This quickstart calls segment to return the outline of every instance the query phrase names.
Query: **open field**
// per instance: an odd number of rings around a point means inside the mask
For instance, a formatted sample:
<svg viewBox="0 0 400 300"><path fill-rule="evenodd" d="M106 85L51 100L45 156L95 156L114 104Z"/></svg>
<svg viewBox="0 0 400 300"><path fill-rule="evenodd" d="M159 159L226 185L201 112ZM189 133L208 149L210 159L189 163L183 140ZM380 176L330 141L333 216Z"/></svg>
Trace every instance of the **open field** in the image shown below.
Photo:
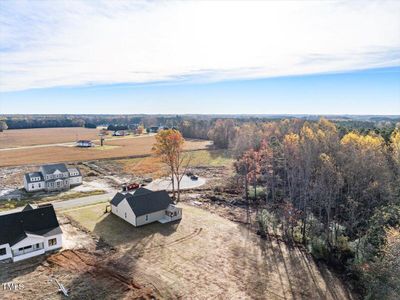
<svg viewBox="0 0 400 300"><path fill-rule="evenodd" d="M352 299L351 295L336 277L324 267L320 267L300 248L294 247L290 248L279 239L269 238L264 241L244 227L209 212L183 204L183 218L180 223L161 224L155 223L137 228L110 214L104 214L105 204L101 204L65 211L65 214L113 247L116 253L109 255L104 264L119 266L120 270L134 281L138 279L152 287L164 299L341 299Z"/></svg>
<svg viewBox="0 0 400 300"><path fill-rule="evenodd" d="M113 147L105 147L105 150L99 151L101 147L87 148L80 148L60 145L36 148L22 149L16 149L8 151L0 151L0 167L5 166L12 166L38 164L48 163L65 162L84 161L109 158L118 158L150 155L152 152L152 147L155 141L154 136L141 136L139 137L127 137L106 139L105 144ZM210 141L196 140L187 140L185 144L185 150L205 149L210 145Z"/></svg>
<svg viewBox="0 0 400 300"><path fill-rule="evenodd" d="M7 130L1 133L0 134L0 149L26 146L30 146L48 144L53 144L71 142L81 139L93 140L98 138L99 131L95 129L91 129L79 127L73 127L71 128L47 128L29 129Z"/></svg>
<svg viewBox="0 0 400 300"><path fill-rule="evenodd" d="M157 178L169 175L168 167L158 158L153 156L142 158L135 158L123 159L115 161L123 167L123 171L128 174L139 174L145 176L150 176L154 178ZM192 152L187 156L190 157L190 167L225 167L229 168L234 161L231 156L227 151L223 150L201 150Z"/></svg>

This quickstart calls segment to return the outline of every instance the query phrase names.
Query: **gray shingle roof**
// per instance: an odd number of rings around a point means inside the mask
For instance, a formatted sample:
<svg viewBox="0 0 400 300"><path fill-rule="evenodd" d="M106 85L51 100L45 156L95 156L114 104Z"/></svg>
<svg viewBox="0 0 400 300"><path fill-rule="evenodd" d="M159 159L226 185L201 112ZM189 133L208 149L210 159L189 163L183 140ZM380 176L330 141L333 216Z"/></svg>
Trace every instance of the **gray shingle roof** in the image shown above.
<svg viewBox="0 0 400 300"><path fill-rule="evenodd" d="M52 204L35 209L25 210L20 212L3 215L0 215L0 245L9 243L12 246L27 237L27 232L44 236L62 233Z"/></svg>
<svg viewBox="0 0 400 300"><path fill-rule="evenodd" d="M28 203L23 209L22 211L25 211L35 209L33 205L32 207L32 205Z"/></svg>
<svg viewBox="0 0 400 300"><path fill-rule="evenodd" d="M68 172L68 170L65 164L59 163L61 164L55 164L43 165L42 168L45 174L52 174L57 170L64 173L64 172Z"/></svg>
<svg viewBox="0 0 400 300"><path fill-rule="evenodd" d="M111 201L111 205L117 206L126 198L129 205L134 213L136 217L167 209L170 204L173 204L173 202L165 190L161 191L155 191L155 192L142 188L137 190L136 190L134 194L126 193L128 194L117 193Z"/></svg>
<svg viewBox="0 0 400 300"><path fill-rule="evenodd" d="M120 202L125 199L126 195L118 192L113 198L110 203L115 206L118 206Z"/></svg>
<svg viewBox="0 0 400 300"><path fill-rule="evenodd" d="M79 168L75 168L76 167L72 168L68 168L69 176L71 177L75 177L82 176L81 173L80 169ZM75 171L75 169L78 173L78 175L71 175L70 171Z"/></svg>
<svg viewBox="0 0 400 300"><path fill-rule="evenodd" d="M25 178L27 182L28 183L44 181L44 178L41 172L34 172L32 173L27 173L25 174ZM33 181L30 179L35 177L40 177L40 181Z"/></svg>

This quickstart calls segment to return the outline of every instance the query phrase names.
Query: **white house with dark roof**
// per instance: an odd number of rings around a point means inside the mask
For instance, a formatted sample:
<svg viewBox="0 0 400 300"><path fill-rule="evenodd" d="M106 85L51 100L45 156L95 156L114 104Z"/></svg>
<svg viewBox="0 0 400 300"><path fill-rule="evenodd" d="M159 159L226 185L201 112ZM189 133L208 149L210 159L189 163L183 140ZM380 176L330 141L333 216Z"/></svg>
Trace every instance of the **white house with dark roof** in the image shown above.
<svg viewBox="0 0 400 300"><path fill-rule="evenodd" d="M43 254L48 251L58 249L62 247L62 231L59 225L53 206L51 204L36 208L28 204L21 212L0 215L0 260L11 259L15 262L35 256Z"/></svg>
<svg viewBox="0 0 400 300"><path fill-rule="evenodd" d="M87 140L80 140L76 142L76 146L79 147L88 148L93 146L95 145L91 142L93 141Z"/></svg>
<svg viewBox="0 0 400 300"><path fill-rule="evenodd" d="M41 166L38 172L29 173L25 174L24 179L24 186L27 192L31 192L43 190L48 191L52 191L69 189L71 186L80 185L82 182L82 174L78 168L69 168L64 164L50 164Z"/></svg>
<svg viewBox="0 0 400 300"><path fill-rule="evenodd" d="M145 188L141 188L132 193L117 193L111 201L111 212L126 221L135 226L140 226L157 221L161 223L165 223L181 219L182 217L182 208L176 207L166 191L151 191Z"/></svg>

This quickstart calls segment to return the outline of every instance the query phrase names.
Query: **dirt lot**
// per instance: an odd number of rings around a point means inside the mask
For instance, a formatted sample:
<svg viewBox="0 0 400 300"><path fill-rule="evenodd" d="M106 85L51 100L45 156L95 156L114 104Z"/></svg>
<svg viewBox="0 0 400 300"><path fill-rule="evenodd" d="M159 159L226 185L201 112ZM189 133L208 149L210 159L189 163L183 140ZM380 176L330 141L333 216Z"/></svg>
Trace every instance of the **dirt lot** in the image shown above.
<svg viewBox="0 0 400 300"><path fill-rule="evenodd" d="M115 253L109 256L109 264L123 265L122 272L131 279L142 278L142 285L153 286L153 292L167 299L292 299L351 299L350 294L337 278L324 267L318 268L312 259L300 248L295 247L291 248L278 239L262 240L243 226L201 209L182 204L184 211L183 218L180 223L161 224L155 223L139 228L135 228L113 215L104 214L104 204L67 211L67 215L110 245L115 249Z"/></svg>
<svg viewBox="0 0 400 300"><path fill-rule="evenodd" d="M37 257L24 261L12 264L0 264L0 282L13 282L23 284L23 288L17 291L4 291L1 286L0 293L0 299L62 299L66 298L57 293L58 289L54 279L56 279L71 291L69 299L151 299L158 296L151 287L146 286L124 274L116 264L108 265L107 259L110 254L116 252L93 236L72 225L66 217L59 217L64 236L63 251L50 255Z"/></svg>
<svg viewBox="0 0 400 300"><path fill-rule="evenodd" d="M74 142L78 139L85 139L90 140L99 139L98 135L99 131L95 129L90 129L78 127L74 128L47 128L31 129L11 130L7 130L1 133L0 134L0 149L5 148L12 148L16 147L37 145L50 144L64 143L69 142Z"/></svg>
<svg viewBox="0 0 400 300"><path fill-rule="evenodd" d="M138 137L126 137L107 139L105 140L106 147L79 148L65 145L23 149L0 151L0 167L5 166L13 166L37 164L63 162L86 161L99 159L132 157L148 155L152 153L151 149L155 141L154 136L142 136ZM210 141L186 140L185 146L185 150L204 149L210 145Z"/></svg>

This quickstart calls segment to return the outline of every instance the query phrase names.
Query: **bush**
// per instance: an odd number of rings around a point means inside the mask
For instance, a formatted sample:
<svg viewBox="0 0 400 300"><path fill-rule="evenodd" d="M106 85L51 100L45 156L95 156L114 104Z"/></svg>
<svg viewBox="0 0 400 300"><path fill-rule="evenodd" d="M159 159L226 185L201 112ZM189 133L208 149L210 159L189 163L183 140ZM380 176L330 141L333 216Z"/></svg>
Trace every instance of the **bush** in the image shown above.
<svg viewBox="0 0 400 300"><path fill-rule="evenodd" d="M255 193L254 188L249 188L249 192L248 194L250 199L256 199L265 198L266 194L264 189L261 187L256 187L256 191Z"/></svg>
<svg viewBox="0 0 400 300"><path fill-rule="evenodd" d="M258 217L258 221L260 232L264 234L268 231L268 228L272 228L275 231L278 225L278 221L274 214L273 214L269 212L265 209L264 209L259 213Z"/></svg>
<svg viewBox="0 0 400 300"><path fill-rule="evenodd" d="M329 259L329 251L325 243L322 239L318 238L313 238L315 239L312 239L310 244L309 245L310 251L314 258L318 260L323 260L328 261Z"/></svg>

